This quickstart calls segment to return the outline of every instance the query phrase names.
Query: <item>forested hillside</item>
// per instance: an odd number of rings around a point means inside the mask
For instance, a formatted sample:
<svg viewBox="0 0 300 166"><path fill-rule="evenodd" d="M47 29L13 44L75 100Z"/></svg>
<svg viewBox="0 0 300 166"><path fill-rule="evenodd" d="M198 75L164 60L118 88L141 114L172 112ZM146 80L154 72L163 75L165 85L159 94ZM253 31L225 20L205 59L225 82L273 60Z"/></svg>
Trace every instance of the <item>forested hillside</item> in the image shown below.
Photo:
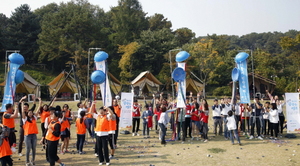
<svg viewBox="0 0 300 166"><path fill-rule="evenodd" d="M231 79L231 71L234 66L234 57L238 52L243 50L253 56L253 64L255 72L267 78L275 80L277 84L275 93L282 93L286 91L296 91L300 74L300 31L292 30L285 32L252 33L241 36L234 36L210 34L206 36L195 36L194 32L187 27L172 30L172 21L158 13L148 17L140 4L138 0L119 0L118 6L112 7L110 11L106 12L99 6L93 5L84 0L78 0L60 4L52 3L32 11L28 5L24 4L16 8L12 15L8 17L0 13L0 59L4 63L7 50L19 50L24 57L28 66L38 66L35 64L43 64L46 68L47 72L55 75L65 69L70 70L70 64L75 64L79 76L82 82L86 82L86 78L89 50L91 60L89 65L91 70L93 69L93 57L96 52L93 48L99 48L109 54L108 63L110 72L124 83L128 83L141 72L149 69L163 84L170 85L170 68L169 57L173 63L178 48L190 53L192 57L187 60L188 70L196 74L207 86L208 90L219 88L226 90ZM38 74L32 74L39 82L46 79ZM251 72L251 56L248 65Z"/></svg>

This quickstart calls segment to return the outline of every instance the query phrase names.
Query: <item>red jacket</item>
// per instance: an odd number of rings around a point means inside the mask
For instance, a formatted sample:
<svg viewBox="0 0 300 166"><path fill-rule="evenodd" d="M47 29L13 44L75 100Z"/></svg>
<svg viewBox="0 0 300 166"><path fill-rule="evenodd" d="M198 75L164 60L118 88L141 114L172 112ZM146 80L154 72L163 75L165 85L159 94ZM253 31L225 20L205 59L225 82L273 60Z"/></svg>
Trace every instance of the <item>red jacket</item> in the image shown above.
<svg viewBox="0 0 300 166"><path fill-rule="evenodd" d="M140 108L137 104L137 106L133 105L133 109L134 109L132 113L132 117L140 117Z"/></svg>

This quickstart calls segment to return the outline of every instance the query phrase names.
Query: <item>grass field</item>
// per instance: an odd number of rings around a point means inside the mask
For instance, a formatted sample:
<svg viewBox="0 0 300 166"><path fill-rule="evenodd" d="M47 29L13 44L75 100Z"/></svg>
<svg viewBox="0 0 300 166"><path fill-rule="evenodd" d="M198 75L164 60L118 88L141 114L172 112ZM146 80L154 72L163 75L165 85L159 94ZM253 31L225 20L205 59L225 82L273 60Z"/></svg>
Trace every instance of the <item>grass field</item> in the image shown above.
<svg viewBox="0 0 300 166"><path fill-rule="evenodd" d="M157 166L182 165L190 165L194 166L203 165L212 165L216 166L223 165L229 165L233 166L238 165L270 165L274 166L291 165L300 165L300 142L299 138L292 139L282 138L276 142L268 139L260 140L255 139L251 140L247 139L243 136L241 136L241 140L242 146L236 145L231 145L231 141L225 140L223 136L218 136L214 137L212 133L212 121L210 117L209 122L210 129L208 134L209 140L206 144L203 140L195 141L191 141L189 137L184 143L177 141L169 141L166 146L160 145L160 141L158 140L158 136L154 131L150 131L151 138L145 139L141 136L132 137L131 134L125 135L119 134L118 147L115 154L116 159L111 159L111 165L137 165L146 166L153 165ZM83 155L67 153L63 155L59 154L59 156L67 166L76 166L85 165L87 166L98 165L98 159L94 155L93 144L89 138L89 143L83 147L87 153ZM40 166L49 165L45 160L45 151L42 151L41 145L37 145L36 165ZM14 165L25 165L25 150L23 149L23 156L19 158L17 154L13 154ZM70 151L76 151L75 145L76 137L74 123L71 128L71 140ZM53 105L61 105L68 103L73 112L77 112L76 102L57 102ZM171 133L168 129L166 139L171 139ZM100 106L101 102L97 102L97 108ZM210 106L213 101L209 101ZM139 129L142 129L141 124ZM41 138L39 133L39 139Z"/></svg>

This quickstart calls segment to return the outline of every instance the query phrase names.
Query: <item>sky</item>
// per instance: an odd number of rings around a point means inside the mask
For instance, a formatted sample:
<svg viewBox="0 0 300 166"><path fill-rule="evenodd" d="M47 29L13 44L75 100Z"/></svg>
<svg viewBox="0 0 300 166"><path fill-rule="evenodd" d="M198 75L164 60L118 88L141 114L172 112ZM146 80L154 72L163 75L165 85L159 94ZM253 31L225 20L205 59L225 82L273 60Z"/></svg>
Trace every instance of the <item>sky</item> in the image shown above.
<svg viewBox="0 0 300 166"><path fill-rule="evenodd" d="M190 29L196 33L196 37L215 34L220 35L236 35L240 36L252 33L253 32L259 33L268 32L286 32L291 29L300 31L300 0L139 0L142 6L144 12L148 13L147 16L151 16L156 13L163 14L165 18L172 22L172 29L174 30L185 27ZM8 18L16 8L25 3L30 6L32 11L43 6L53 2L58 3L71 1L69 0L7 0L1 2L0 9L0 13L5 14ZM118 0L89 0L90 3L98 6L106 11L110 11L110 8L118 5Z"/></svg>

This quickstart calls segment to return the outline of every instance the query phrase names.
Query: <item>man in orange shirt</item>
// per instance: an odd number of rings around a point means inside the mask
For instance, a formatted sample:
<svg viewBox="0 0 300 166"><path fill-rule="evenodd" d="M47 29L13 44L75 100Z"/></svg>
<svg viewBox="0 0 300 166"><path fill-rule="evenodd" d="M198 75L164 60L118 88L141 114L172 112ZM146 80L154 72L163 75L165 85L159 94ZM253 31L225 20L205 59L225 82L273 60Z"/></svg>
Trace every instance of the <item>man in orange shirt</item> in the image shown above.
<svg viewBox="0 0 300 166"><path fill-rule="evenodd" d="M9 166L13 165L11 157L12 153L8 140L9 132L10 134L10 129L2 124L0 124L0 161L1 165L6 166L8 164Z"/></svg>
<svg viewBox="0 0 300 166"><path fill-rule="evenodd" d="M8 127L10 129L10 133L8 138L10 147L15 147L16 145L16 141L15 128L15 124L14 119L18 117L18 112L17 110L13 110L13 105L11 104L6 104L6 111L3 115L2 119L3 125Z"/></svg>

